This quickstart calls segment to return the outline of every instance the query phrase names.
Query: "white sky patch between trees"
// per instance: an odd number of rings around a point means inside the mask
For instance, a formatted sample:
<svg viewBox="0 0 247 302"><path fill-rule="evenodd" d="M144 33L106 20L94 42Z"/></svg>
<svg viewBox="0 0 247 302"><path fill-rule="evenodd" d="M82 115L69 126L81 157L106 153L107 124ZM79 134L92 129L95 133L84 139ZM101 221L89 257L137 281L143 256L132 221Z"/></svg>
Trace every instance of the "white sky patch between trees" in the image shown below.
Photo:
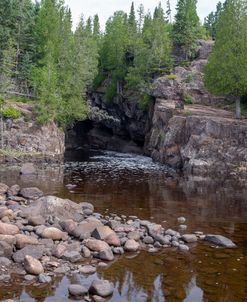
<svg viewBox="0 0 247 302"><path fill-rule="evenodd" d="M81 15L83 15L86 20L89 16L93 16L97 13L99 16L102 29L104 28L105 23L109 17L113 15L114 12L118 10L122 10L126 12L130 11L132 0L65 0L65 3L71 8L73 19L73 27L75 28L79 21ZM216 10L216 5L220 0L198 0L198 14L202 22L206 16L212 11ZM160 0L134 0L135 7L136 11L140 4L144 5L146 11L153 11L160 1ZM175 11L177 0L170 0L172 9L172 14L174 15L176 11ZM166 4L167 0L161 0L162 5L166 11Z"/></svg>

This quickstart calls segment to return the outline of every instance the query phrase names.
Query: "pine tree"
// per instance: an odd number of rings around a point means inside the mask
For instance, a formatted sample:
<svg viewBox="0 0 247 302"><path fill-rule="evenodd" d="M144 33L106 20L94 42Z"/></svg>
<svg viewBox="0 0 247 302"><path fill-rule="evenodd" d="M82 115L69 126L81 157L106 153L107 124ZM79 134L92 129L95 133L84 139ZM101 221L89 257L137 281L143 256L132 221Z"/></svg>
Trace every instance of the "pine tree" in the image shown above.
<svg viewBox="0 0 247 302"><path fill-rule="evenodd" d="M241 96L247 95L247 12L247 5L246 0L228 0L222 13L218 23L216 35L216 42L208 63L205 69L205 84L208 90L216 94L223 94L232 96L236 98L236 117L240 118L241 114L240 101Z"/></svg>
<svg viewBox="0 0 247 302"><path fill-rule="evenodd" d="M95 37L99 37L101 33L100 31L100 27L99 16L97 14L94 16L93 23L93 34Z"/></svg>
<svg viewBox="0 0 247 302"><path fill-rule="evenodd" d="M173 39L178 46L181 47L186 59L193 58L196 47L196 43L199 36L200 30L200 25L199 18L197 14L197 0L179 0L177 6L177 13L175 17L175 23L173 29Z"/></svg>
<svg viewBox="0 0 247 302"><path fill-rule="evenodd" d="M6 47L3 51L2 56L2 58L0 62L0 99L5 100L6 100L9 93L14 87L14 79L16 63L16 51L14 47L12 39L9 39L7 43Z"/></svg>

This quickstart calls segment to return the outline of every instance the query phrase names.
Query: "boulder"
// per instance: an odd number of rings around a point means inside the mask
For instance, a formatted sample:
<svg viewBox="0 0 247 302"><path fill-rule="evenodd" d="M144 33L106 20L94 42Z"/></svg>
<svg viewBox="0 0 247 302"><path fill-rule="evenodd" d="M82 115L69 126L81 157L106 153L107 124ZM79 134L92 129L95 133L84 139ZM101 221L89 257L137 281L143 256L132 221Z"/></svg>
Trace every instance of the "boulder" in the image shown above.
<svg viewBox="0 0 247 302"><path fill-rule="evenodd" d="M138 250L140 246L139 243L132 239L128 239L130 240L127 240L124 246L124 249L128 252L134 252Z"/></svg>
<svg viewBox="0 0 247 302"><path fill-rule="evenodd" d="M86 247L93 251L99 252L105 250L110 249L109 245L105 242L100 240L94 239L89 239L85 240L85 243Z"/></svg>
<svg viewBox="0 0 247 302"><path fill-rule="evenodd" d="M77 223L71 219L66 219L68 220L63 220L59 222L60 225L64 231L71 235L73 234L73 232L77 226Z"/></svg>
<svg viewBox="0 0 247 302"><path fill-rule="evenodd" d="M67 250L67 249L66 245L62 244L58 244L58 245L54 247L52 251L52 255L56 257L57 258L62 258L62 257L65 253Z"/></svg>
<svg viewBox="0 0 247 302"><path fill-rule="evenodd" d="M120 239L114 231L113 233L107 236L107 237L103 240L107 243L112 246L119 247L121 244Z"/></svg>
<svg viewBox="0 0 247 302"><path fill-rule="evenodd" d="M63 232L60 230L54 227L48 227L44 229L41 235L43 238L55 240L66 240L67 238L67 233Z"/></svg>
<svg viewBox="0 0 247 302"><path fill-rule="evenodd" d="M197 236L193 234L184 234L182 237L183 240L188 243L192 243L197 242Z"/></svg>
<svg viewBox="0 0 247 302"><path fill-rule="evenodd" d="M136 241L139 241L141 236L140 232L138 231L135 231L128 233L127 237L130 239L132 239Z"/></svg>
<svg viewBox="0 0 247 302"><path fill-rule="evenodd" d="M19 228L16 226L15 225L6 223L0 222L0 234L5 235L15 235L19 233Z"/></svg>
<svg viewBox="0 0 247 302"><path fill-rule="evenodd" d="M106 280L94 280L89 289L89 292L93 295L97 295L101 297L106 297L111 296L114 290L113 284Z"/></svg>
<svg viewBox="0 0 247 302"><path fill-rule="evenodd" d="M94 211L94 206L90 203L86 202L82 202L81 204L80 202L80 205L82 209L82 210L89 209L92 211Z"/></svg>
<svg viewBox="0 0 247 302"><path fill-rule="evenodd" d="M23 262L26 255L32 256L32 257L37 259L41 259L43 255L45 250L45 246L43 245L29 245L14 253L12 259L17 263L21 263Z"/></svg>
<svg viewBox="0 0 247 302"><path fill-rule="evenodd" d="M20 173L20 174L25 175L36 174L37 172L35 167L33 163L24 163L21 168Z"/></svg>
<svg viewBox="0 0 247 302"><path fill-rule="evenodd" d="M40 215L36 215L38 216L30 216L28 219L28 223L33 226L37 226L46 224L45 223L45 219Z"/></svg>
<svg viewBox="0 0 247 302"><path fill-rule="evenodd" d="M0 266L2 266L6 267L10 266L12 262L7 258L5 257L0 257Z"/></svg>
<svg viewBox="0 0 247 302"><path fill-rule="evenodd" d="M189 247L188 246L183 244L179 244L178 249L183 252L185 252L189 251Z"/></svg>
<svg viewBox="0 0 247 302"><path fill-rule="evenodd" d="M40 261L32 257L33 256L26 255L24 259L24 267L27 273L34 275L38 275L44 272L43 266L42 265Z"/></svg>
<svg viewBox="0 0 247 302"><path fill-rule="evenodd" d="M82 260L82 258L81 254L77 251L66 251L63 256L64 259L72 263L78 262L78 261Z"/></svg>
<svg viewBox="0 0 247 302"><path fill-rule="evenodd" d="M85 246L83 246L81 250L82 254L84 258L89 258L91 255L91 253L89 249Z"/></svg>
<svg viewBox="0 0 247 302"><path fill-rule="evenodd" d="M94 274L96 271L96 267L95 267L91 265L85 265L79 268L80 273L87 274Z"/></svg>
<svg viewBox="0 0 247 302"><path fill-rule="evenodd" d="M114 256L112 251L109 247L109 249L105 249L99 252L97 256L99 258L102 260L110 261L114 260Z"/></svg>
<svg viewBox="0 0 247 302"><path fill-rule="evenodd" d="M228 248L235 248L236 246L231 240L221 235L213 235L209 234L205 236L204 240L214 244L220 246Z"/></svg>
<svg viewBox="0 0 247 302"><path fill-rule="evenodd" d="M20 190L20 195L25 198L28 199L34 199L34 200L39 198L44 195L42 191L39 189L35 187L27 187L29 188L24 188Z"/></svg>
<svg viewBox="0 0 247 302"><path fill-rule="evenodd" d="M53 196L46 196L40 198L36 200L35 204L32 204L28 207L19 207L22 211L27 217L40 215L45 218L49 217L47 216L52 216L56 217L60 220L72 219L76 216L82 211L80 205L71 201L67 199L63 199Z"/></svg>
<svg viewBox="0 0 247 302"><path fill-rule="evenodd" d="M0 234L0 241L3 241L11 245L15 245L16 243L16 237L12 235L4 235Z"/></svg>
<svg viewBox="0 0 247 302"><path fill-rule="evenodd" d="M20 186L16 184L16 185L11 186L8 190L7 193L10 198L10 196L14 196L18 195L18 194L20 190Z"/></svg>
<svg viewBox="0 0 247 302"><path fill-rule="evenodd" d="M99 240L103 240L107 237L112 234L116 234L115 233L109 226L99 226L95 228L91 235L91 237L95 238Z"/></svg>
<svg viewBox="0 0 247 302"><path fill-rule="evenodd" d="M69 294L76 297L80 297L85 295L89 292L88 291L84 286L76 284L70 284L68 288Z"/></svg>
<svg viewBox="0 0 247 302"><path fill-rule="evenodd" d="M95 228L101 224L101 223L96 222L92 221L93 222L83 222L78 225L72 232L72 235L77 238L80 238L82 240L90 238L92 233L95 229Z"/></svg>
<svg viewBox="0 0 247 302"><path fill-rule="evenodd" d="M16 247L19 249L21 249L28 245L38 245L39 243L39 242L36 237L31 236L27 236L22 234L18 234L15 236L16 240Z"/></svg>
<svg viewBox="0 0 247 302"><path fill-rule="evenodd" d="M39 273L38 280L39 282L44 284L45 283L49 283L53 280L52 279L49 275L42 273L40 275Z"/></svg>
<svg viewBox="0 0 247 302"><path fill-rule="evenodd" d="M0 183L0 195L6 194L9 188L6 184L2 183Z"/></svg>
<svg viewBox="0 0 247 302"><path fill-rule="evenodd" d="M11 258L11 257L13 253L13 246L4 241L0 241L0 257L4 257Z"/></svg>

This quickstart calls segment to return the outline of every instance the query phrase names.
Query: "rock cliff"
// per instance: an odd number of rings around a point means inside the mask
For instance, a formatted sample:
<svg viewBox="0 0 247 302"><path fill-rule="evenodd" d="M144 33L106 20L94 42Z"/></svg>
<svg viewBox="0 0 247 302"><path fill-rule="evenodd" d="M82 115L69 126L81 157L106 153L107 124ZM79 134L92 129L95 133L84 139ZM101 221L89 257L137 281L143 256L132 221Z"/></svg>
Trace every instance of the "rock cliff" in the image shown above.
<svg viewBox="0 0 247 302"><path fill-rule="evenodd" d="M206 91L203 82L203 70L213 46L213 42L199 41L200 46L197 58L186 67L176 67L173 72L173 77L164 76L155 80L152 92L156 99L152 120L151 130L146 137L145 152L154 159L189 174L204 176L216 174L227 175L231 174L236 175L246 175L247 171L247 120L236 121L232 113L228 111L217 109L217 105L224 107L226 101L224 96L220 97L212 95ZM183 110L184 103L187 104Z"/></svg>
<svg viewBox="0 0 247 302"><path fill-rule="evenodd" d="M0 162L13 161L17 161L27 160L31 161L42 160L40 161L46 160L53 161L62 159L64 154L64 133L53 121L47 124L42 126L37 123L33 114L33 106L29 104L17 102L19 103L11 103L11 106L15 107L21 113L21 117L17 119L6 119L4 122L3 140L4 150L1 150L0 155Z"/></svg>
<svg viewBox="0 0 247 302"><path fill-rule="evenodd" d="M151 131L146 138L146 144L145 148L146 154L151 156L154 160L159 161L176 169L180 169L187 174L203 176L212 175L238 175L247 176L247 120L236 121L228 111L216 109L200 105L193 105L185 106L184 110L175 109L175 102L161 99L157 99L155 105Z"/></svg>

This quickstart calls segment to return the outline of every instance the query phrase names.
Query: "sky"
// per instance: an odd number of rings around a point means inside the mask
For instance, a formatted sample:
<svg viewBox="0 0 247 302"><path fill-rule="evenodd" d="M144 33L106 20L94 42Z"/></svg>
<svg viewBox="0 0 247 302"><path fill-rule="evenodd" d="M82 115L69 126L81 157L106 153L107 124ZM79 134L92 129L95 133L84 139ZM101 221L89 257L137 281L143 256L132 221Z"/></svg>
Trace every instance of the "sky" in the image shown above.
<svg viewBox="0 0 247 302"><path fill-rule="evenodd" d="M122 10L126 12L129 12L132 0L65 0L65 2L71 9L73 17L74 28L78 24L80 16L83 14L85 19L98 13L103 30L104 25L108 18L113 15L114 12L118 10ZM211 11L214 11L219 0L198 0L198 15L202 21ZM138 0L134 0L136 10L140 4L144 5L146 12L149 8L149 10L153 11L160 1L160 0ZM175 13L175 9L177 0L170 0L172 9L173 16ZM164 8L165 7L167 0L161 0Z"/></svg>

